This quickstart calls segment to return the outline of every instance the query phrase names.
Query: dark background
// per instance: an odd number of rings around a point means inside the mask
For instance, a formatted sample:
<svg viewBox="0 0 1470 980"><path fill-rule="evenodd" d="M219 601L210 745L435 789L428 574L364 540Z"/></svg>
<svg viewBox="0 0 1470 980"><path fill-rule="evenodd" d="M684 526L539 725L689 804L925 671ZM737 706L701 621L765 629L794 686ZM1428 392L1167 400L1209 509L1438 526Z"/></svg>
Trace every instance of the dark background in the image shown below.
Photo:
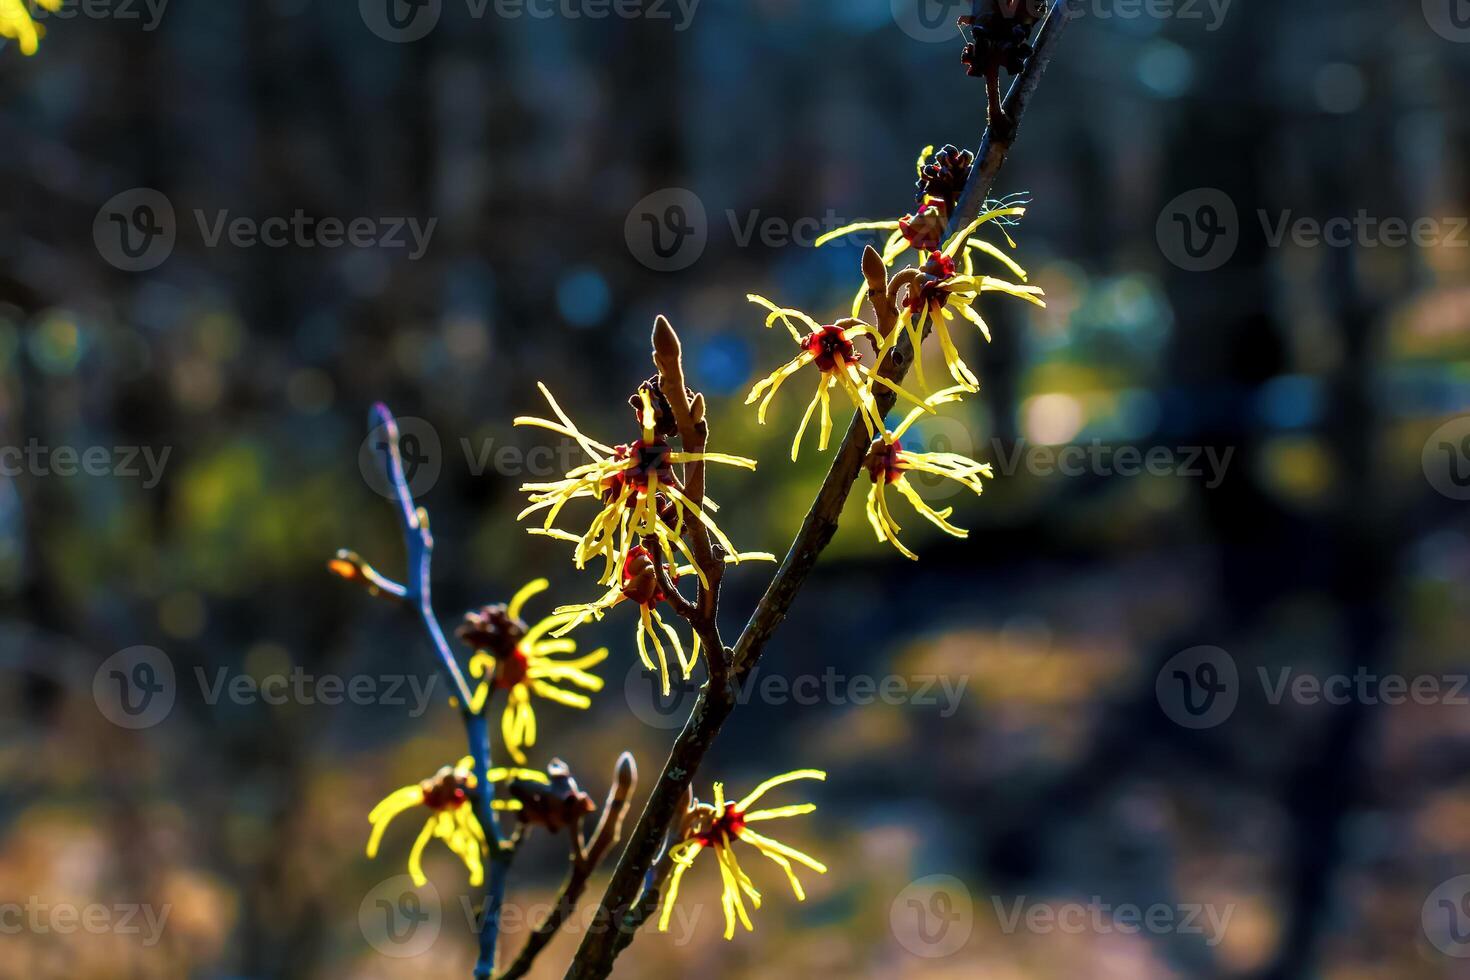
<svg viewBox="0 0 1470 980"><path fill-rule="evenodd" d="M813 227L910 210L914 156L926 143L977 143L984 87L963 77L958 39L881 0L703 0L689 18L479 16L447 0L436 28L409 44L383 39L349 0L173 0L150 31L147 8L51 21L37 56L0 49L0 446L170 452L160 480L29 465L0 479L0 902L169 908L162 940L28 927L0 931L0 975L13 976L453 977L470 971L463 869L436 843L427 864L443 910L441 936L416 957L384 956L358 919L366 895L401 870L414 820L394 827L377 862L362 856L373 802L462 754L462 735L440 687L423 717L402 704L208 699L204 676L434 677L427 646L408 615L326 575L325 558L347 545L397 577L403 555L392 509L358 467L370 403L382 399L432 437L420 500L434 515L437 603L444 621L545 574L556 587L533 611L596 594L559 545L518 528L523 451L549 441L509 420L544 410L533 382L544 379L586 431L609 443L631 438L625 398L648 370L647 330L665 312L684 336L691 383L707 394L718 449L759 457L759 472L717 474L723 524L742 548L783 551L828 463L810 444L797 466L785 454L811 379L793 380L763 429L740 403L749 384L789 355L743 295L755 291L833 320L857 286L856 247L808 248ZM724 778L735 796L774 771L817 765L830 780L783 795L822 807L771 832L830 864L798 905L770 863L744 860L767 897L752 935L721 941L714 869L700 862L685 889L698 929L640 936L617 976L1234 977L1430 978L1470 976L1436 918L1470 871L1470 705L1461 694L1470 556L1460 472L1470 421L1430 435L1470 406L1470 250L1467 245L1470 47L1465 4L1345 0L1133 8L1121 0L1087 0L1043 83L995 192L1032 195L1016 253L1050 297L1048 310L988 301L994 343L959 334L983 394L919 436L1003 465L981 500L926 486L973 535L956 542L905 520L918 565L872 540L857 502L761 668L788 680L836 671L838 694L801 705L756 695L733 716L696 786ZM613 648L591 712L539 705L538 765L559 754L600 797L618 750L631 749L650 781L673 735L636 666L630 618L614 615L580 637ZM428 248L209 246L193 215L436 219ZM93 693L103 660L140 644L163 652L177 676L173 710L140 731L112 725ZM1078 930L1004 927L1015 903L1228 909L1225 932L1122 931L1108 914ZM107 202L138 187L161 191L176 212L177 244L155 269L125 272L105 240ZM1394 706L1357 693L1338 705L1268 697L1257 674L1432 677L1440 695ZM1205 729L1181 726L1169 658L1202 645L1236 674L1234 713ZM1375 219L1434 220L1441 244L1272 242L1282 216L1321 221L1364 211ZM707 244L669 273L650 269L642 215L666 206L669 187L693 192ZM1037 453L1050 443L1168 451L1168 473L1054 472ZM1236 212L1215 269L1191 272L1173 217L1225 199ZM959 950L915 941L909 898L936 911L933 874L970 910ZM517 862L512 907L546 901L560 877L560 847L540 837ZM756 565L728 576L725 635L736 633L770 574ZM901 678L915 695L899 704L854 704L851 678ZM917 694L924 677L965 685L957 706ZM742 233L767 218L805 234L796 244ZM1228 463L1219 479L1183 467L1206 447ZM576 937L559 939L539 975L558 977Z"/></svg>

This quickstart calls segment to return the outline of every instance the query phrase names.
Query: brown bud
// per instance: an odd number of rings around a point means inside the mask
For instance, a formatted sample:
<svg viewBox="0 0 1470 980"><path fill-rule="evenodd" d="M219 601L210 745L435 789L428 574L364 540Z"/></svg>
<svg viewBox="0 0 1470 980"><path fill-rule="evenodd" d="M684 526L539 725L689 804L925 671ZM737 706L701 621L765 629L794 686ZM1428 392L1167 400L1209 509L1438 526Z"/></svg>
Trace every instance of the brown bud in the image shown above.
<svg viewBox="0 0 1470 980"><path fill-rule="evenodd" d="M624 751L619 757L616 764L615 775L616 796L621 799L625 799L630 796L636 787L638 778L636 761L630 752Z"/></svg>
<svg viewBox="0 0 1470 980"><path fill-rule="evenodd" d="M652 334L652 346L655 362L662 370L663 362L677 363L681 357L681 346L678 336L668 319L662 315L657 315Z"/></svg>
<svg viewBox="0 0 1470 980"><path fill-rule="evenodd" d="M338 551L334 557L328 561L327 566L331 573L347 581L352 581L361 577L364 563L358 554L348 550L344 549Z"/></svg>
<svg viewBox="0 0 1470 980"><path fill-rule="evenodd" d="M504 604L488 605L477 611L466 612L462 623L456 631L456 636L472 649L485 651L500 658L512 652L528 632L527 624L520 619L510 617Z"/></svg>
<svg viewBox="0 0 1470 980"><path fill-rule="evenodd" d="M862 257L862 271L870 292L880 292L887 288L887 271L879 254L871 245L866 245Z"/></svg>
<svg viewBox="0 0 1470 980"><path fill-rule="evenodd" d="M512 780L508 789L510 797L522 803L519 815L523 823L541 825L554 834L574 824L584 816L596 810L596 804L589 795L581 791L568 766L559 759L555 759L545 768L550 784L543 784L526 780Z"/></svg>

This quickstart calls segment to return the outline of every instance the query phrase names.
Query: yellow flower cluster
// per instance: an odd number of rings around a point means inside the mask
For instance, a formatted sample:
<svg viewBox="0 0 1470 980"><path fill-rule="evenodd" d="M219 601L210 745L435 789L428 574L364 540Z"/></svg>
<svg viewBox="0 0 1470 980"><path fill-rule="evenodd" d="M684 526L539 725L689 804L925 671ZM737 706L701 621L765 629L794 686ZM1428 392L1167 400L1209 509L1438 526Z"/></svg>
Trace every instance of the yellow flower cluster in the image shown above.
<svg viewBox="0 0 1470 980"><path fill-rule="evenodd" d="M737 839L753 847L783 870L798 901L805 901L805 893L793 867L793 861L821 874L826 872L826 866L805 853L760 834L749 828L752 823L807 814L816 810L815 804L807 803L757 810L749 809L771 789L792 781L804 779L826 780L826 773L820 770L807 769L793 771L767 779L741 800L725 801L723 783L715 782L715 804L698 804L685 821L683 838L669 849L672 872L659 921L659 931L667 931L682 879L700 853L707 849L714 851L722 882L722 906L725 922L724 939L729 940L734 937L737 920L748 932L753 929L745 903L747 898L755 909L760 909L762 897L740 865L732 845Z"/></svg>
<svg viewBox="0 0 1470 980"><path fill-rule="evenodd" d="M790 453L794 461L813 415L819 416L818 449L826 450L831 434L830 391L840 388L859 413L873 440L866 465L874 483L867 500L867 516L879 540L890 543L909 559L917 556L899 540L900 526L889 510L884 488L891 487L907 499L924 518L951 536L965 538L969 533L949 522L951 509L936 510L924 502L903 474L911 470L952 479L978 494L992 468L955 453L924 453L903 449L899 438L922 417L979 389L979 380L960 354L949 325L959 317L971 322L988 342L991 331L976 306L985 293L1004 294L1044 307L1043 290L1027 283L1027 271L997 244L974 237L985 225L997 228L1012 251L1017 245L1008 230L1027 212L1019 203L998 203L945 239L952 201L938 196L925 196L915 213L893 221L860 222L831 231L816 242L820 246L843 236L872 231L891 231L880 254L885 268L890 268L912 247L918 254L917 266L900 274L905 292L891 327L880 329L858 318L870 287L865 279L854 299L851 316L829 324L751 293L747 298L767 311L765 326L783 322L799 350L795 356L752 386L745 403L758 403L757 421L764 425L772 398L785 381L811 364L818 369L817 390L798 426ZM918 394L911 393L877 370L903 334L913 344ZM931 331L954 385L932 393L923 368L922 343ZM880 385L914 406L899 426L889 429L879 409L875 392ZM976 254L996 260L1011 278L978 273L975 264ZM858 342L868 343L875 358L872 369L863 364ZM918 167L922 179L932 146L920 155Z"/></svg>
<svg viewBox="0 0 1470 980"><path fill-rule="evenodd" d="M427 818L409 854L408 869L414 883L421 887L427 880L421 864L423 851L432 839L441 839L468 868L471 886L483 884L483 857L489 851L485 832L474 812L473 799L478 790L472 757L466 755L453 766L445 766L431 778L398 789L380 802L368 815L373 828L366 850L368 858L375 858L385 831L394 818L409 810L422 807L427 811ZM488 771L489 781L499 783L515 779L542 784L550 783L548 777L540 771L514 768L495 768ZM492 804L493 809L513 811L521 807L517 801L496 799Z"/></svg>
<svg viewBox="0 0 1470 980"><path fill-rule="evenodd" d="M700 653L699 637L693 636L688 653L673 627L658 614L658 606L668 599L659 583L660 572L672 579L691 573L707 588L707 576L698 563L685 534L697 523L707 531L731 563L775 560L768 552L740 552L710 516L719 508L707 495L698 503L688 495L677 468L696 464L720 464L754 471L756 460L717 452L675 450L660 432L650 386L638 388L638 438L629 444L609 445L590 438L575 425L543 383L538 385L555 418L516 417L515 425L541 428L574 440L589 459L556 480L523 484L530 502L518 517L545 514L540 526L530 532L573 543L574 564L580 569L593 559L603 559L598 581L605 593L591 602L559 607L552 616L561 617L552 635L558 638L590 619L599 619L614 606L631 599L641 610L635 639L643 665L659 673L664 694L671 690L667 641L682 677L689 678ZM596 502L598 510L585 530L577 534L555 526L565 507L579 498ZM664 556L661 570L653 552Z"/></svg>

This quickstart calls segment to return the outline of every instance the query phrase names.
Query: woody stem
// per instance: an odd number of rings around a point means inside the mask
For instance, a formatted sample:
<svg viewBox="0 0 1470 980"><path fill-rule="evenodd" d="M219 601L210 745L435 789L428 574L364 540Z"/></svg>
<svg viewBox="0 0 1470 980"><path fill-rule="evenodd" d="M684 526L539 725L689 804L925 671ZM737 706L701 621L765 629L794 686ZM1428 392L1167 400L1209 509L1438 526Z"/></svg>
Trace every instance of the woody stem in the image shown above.
<svg viewBox="0 0 1470 980"><path fill-rule="evenodd" d="M565 980L600 980L609 974L615 959L647 916L639 911L652 905L657 896L642 895L645 879L700 763L734 707L732 686L706 685L675 744L601 901L599 920L614 926L586 934ZM735 684L754 667L837 528L838 519L867 454L870 438L860 410L854 414L845 438L790 549L733 649L731 679ZM967 183L948 222L945 238L953 236L977 217L1018 134L1018 124L1038 86L1068 19L1060 2L1052 8L1037 37L1034 53L1003 102L1004 126L997 121L986 128ZM877 369L883 376L899 383L909 370L916 351L906 332ZM877 384L874 393L881 414L890 410L897 395Z"/></svg>

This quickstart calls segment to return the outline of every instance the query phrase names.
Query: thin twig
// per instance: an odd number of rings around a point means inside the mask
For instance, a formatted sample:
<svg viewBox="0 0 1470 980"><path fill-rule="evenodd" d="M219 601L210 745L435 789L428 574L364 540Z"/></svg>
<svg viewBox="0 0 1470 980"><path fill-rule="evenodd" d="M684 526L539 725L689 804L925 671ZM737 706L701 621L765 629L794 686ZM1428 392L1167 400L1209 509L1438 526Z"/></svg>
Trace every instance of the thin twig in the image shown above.
<svg viewBox="0 0 1470 980"><path fill-rule="evenodd" d="M601 860L620 838L622 824L636 787L637 771L632 755L624 751L618 760L614 779L598 821L589 841L583 838L578 826L568 827L571 868L551 908L546 916L528 938L524 946L510 966L497 976L497 980L517 980L527 974L537 958L571 915Z"/></svg>
<svg viewBox="0 0 1470 980"><path fill-rule="evenodd" d="M476 816L489 835L491 865L487 883L479 940L479 953L474 975L479 980L489 978L494 970L500 915L513 848L507 847L493 807L494 787L487 775L491 766L488 726L484 713L474 713L470 689L433 609L431 590L431 562L434 544L426 510L415 505L404 472L397 421L385 404L378 403L371 412L372 429L384 432L387 476L392 485L406 545L408 580L402 588L405 600L412 602L458 701L470 751L474 760L478 791L471 797ZM384 585L397 586L384 578Z"/></svg>
<svg viewBox="0 0 1470 980"><path fill-rule="evenodd" d="M697 769L735 704L727 685L706 684L674 746L603 897L597 920L612 924L613 928L589 931L566 975L567 980L600 980L609 974L614 960L646 917L639 899L646 877ZM754 667L824 548L835 534L838 519L867 454L870 437L860 413L856 413L797 537L733 649L734 682ZM949 222L945 238L951 237L977 217L1017 136L1019 123L1068 21L1063 4L1054 5L1039 33L1034 52L1006 97L1003 130L987 126L968 181ZM916 353L905 331L878 370L890 380L902 381ZM895 395L883 386L873 386L881 414L891 410Z"/></svg>

